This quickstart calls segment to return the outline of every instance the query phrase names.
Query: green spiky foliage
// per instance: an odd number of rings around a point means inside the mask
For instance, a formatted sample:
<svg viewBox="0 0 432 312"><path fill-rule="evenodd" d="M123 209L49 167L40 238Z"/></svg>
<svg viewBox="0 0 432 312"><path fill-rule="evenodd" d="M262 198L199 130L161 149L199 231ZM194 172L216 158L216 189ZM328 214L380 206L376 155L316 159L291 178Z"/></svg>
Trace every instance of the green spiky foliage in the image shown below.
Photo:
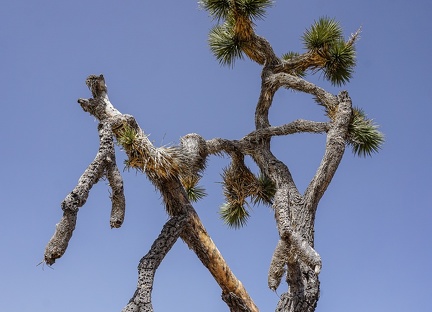
<svg viewBox="0 0 432 312"><path fill-rule="evenodd" d="M355 55L356 55L354 46L348 42L341 40L336 42L329 48L327 56L327 60L323 69L324 75L325 78L330 81L333 85L340 86L348 82L352 76L356 62Z"/></svg>
<svg viewBox="0 0 432 312"><path fill-rule="evenodd" d="M272 3L272 1L266 0L206 0L200 2L201 6L210 13L212 17L222 23L212 28L209 34L209 43L211 51L222 65L234 66L235 60L243 58L243 52L242 41L235 31L236 23L239 22L235 19L241 16L243 20L247 20L246 25L249 25L250 21L257 19L262 19L265 15L265 11Z"/></svg>
<svg viewBox="0 0 432 312"><path fill-rule="evenodd" d="M249 217L247 198L249 198L254 205L260 204L271 205L273 200L276 189L274 183L266 176L262 174L255 176L246 166L243 161L243 157L236 158L233 158L233 160L229 167L224 169L222 174L223 182L223 192L227 202L220 207L220 216L227 225L234 228L238 228L246 224Z"/></svg>
<svg viewBox="0 0 432 312"><path fill-rule="evenodd" d="M137 156L138 158L138 153L136 152L134 147L136 143L137 136L137 132L132 128L126 125L122 128L122 129L117 138L117 144L122 147L125 151L130 151L131 154L135 156L124 160L125 169L129 170L131 168L135 167L136 170L141 170L141 168L137 168L134 164L134 160Z"/></svg>
<svg viewBox="0 0 432 312"><path fill-rule="evenodd" d="M192 187L190 187L186 189L187 195L189 200L193 202L196 202L203 198L207 195L205 188L201 187L197 185L198 186Z"/></svg>
<svg viewBox="0 0 432 312"><path fill-rule="evenodd" d="M199 2L202 8L209 12L211 16L219 21L223 19L227 19L233 14L235 9L237 14L240 14L247 18L252 20L257 19L262 19L265 17L266 9L271 6L273 1L267 0L203 0Z"/></svg>
<svg viewBox="0 0 432 312"><path fill-rule="evenodd" d="M234 32L233 28L230 22L225 22L224 24L218 25L212 28L209 35L209 42L210 48L212 52L218 61L223 65L234 66L235 60L243 58L241 42L236 36Z"/></svg>
<svg viewBox="0 0 432 312"><path fill-rule="evenodd" d="M236 203L226 203L221 206L219 213L222 220L229 226L237 229L246 225L248 219L250 215L243 205Z"/></svg>
<svg viewBox="0 0 432 312"><path fill-rule="evenodd" d="M118 130L117 129L118 143L127 154L129 159L125 163L126 169L134 168L153 176L162 179L169 177L177 176L181 174L183 170L180 165L179 159L182 157L177 148L173 147L167 147L155 148L144 133L139 133L127 125L125 125Z"/></svg>
<svg viewBox="0 0 432 312"><path fill-rule="evenodd" d="M222 173L223 183L223 192L227 202L220 209L220 215L226 224L232 227L237 228L245 224L249 215L246 209L247 204L246 199L257 192L257 181L254 175L244 163L243 156L235 156L233 159L229 167L225 168Z"/></svg>
<svg viewBox="0 0 432 312"><path fill-rule="evenodd" d="M311 26L311 28L306 30L302 38L305 48L323 58L312 66L317 70L322 70L324 74L324 78L328 80L334 85L339 86L348 82L352 76L356 62L356 56L354 44L358 33L348 41L344 41L342 34L342 29L336 20L326 17L322 17Z"/></svg>
<svg viewBox="0 0 432 312"><path fill-rule="evenodd" d="M229 0L201 0L203 1L199 1L200 6L206 10L207 11L208 11L211 16L219 21L219 20L226 19L228 16L230 11L231 1Z"/></svg>
<svg viewBox="0 0 432 312"><path fill-rule="evenodd" d="M306 49L323 53L333 44L338 41L342 38L342 29L337 21L333 19L326 17L322 17L312 25L310 29L307 29L302 37L304 44Z"/></svg>
<svg viewBox="0 0 432 312"><path fill-rule="evenodd" d="M276 189L275 185L272 180L265 175L261 173L260 173L257 178L258 185L256 193L251 196L252 202L255 205L266 205L270 206L273 205L273 201L275 193L276 193Z"/></svg>
<svg viewBox="0 0 432 312"><path fill-rule="evenodd" d="M228 202L223 204L220 208L219 214L224 223L231 227L238 229L246 224L250 216L249 211L245 208L249 206L245 200L245 196L250 196L253 205L265 205L270 206L273 204L273 200L276 190L274 183L266 176L260 173L258 176L253 179L248 179L250 183L242 186L244 189L239 197L238 193L232 186L228 186L224 182L224 192Z"/></svg>
<svg viewBox="0 0 432 312"><path fill-rule="evenodd" d="M378 130L378 126L370 118L369 120L363 110L354 107L353 111L353 115L348 131L348 143L352 148L353 153L358 156L363 157L370 156L374 153L378 152L384 142L384 135Z"/></svg>
<svg viewBox="0 0 432 312"><path fill-rule="evenodd" d="M266 0L235 0L235 2L238 13L251 20L262 19L264 18L266 13L266 9L272 5L272 1Z"/></svg>
<svg viewBox="0 0 432 312"><path fill-rule="evenodd" d="M122 130L119 136L118 135L117 143L124 148L127 149L132 147L137 137L137 135L136 131L132 128L126 125L125 125Z"/></svg>
<svg viewBox="0 0 432 312"><path fill-rule="evenodd" d="M290 60L296 57L297 57L301 55L297 52L289 51L291 52L288 52L282 55L282 59L286 60Z"/></svg>
<svg viewBox="0 0 432 312"><path fill-rule="evenodd" d="M187 176L185 177L181 176L180 180L187 194L189 200L193 202L196 202L205 197L207 194L204 188L198 185L199 179L202 177L199 175L196 175L192 176Z"/></svg>

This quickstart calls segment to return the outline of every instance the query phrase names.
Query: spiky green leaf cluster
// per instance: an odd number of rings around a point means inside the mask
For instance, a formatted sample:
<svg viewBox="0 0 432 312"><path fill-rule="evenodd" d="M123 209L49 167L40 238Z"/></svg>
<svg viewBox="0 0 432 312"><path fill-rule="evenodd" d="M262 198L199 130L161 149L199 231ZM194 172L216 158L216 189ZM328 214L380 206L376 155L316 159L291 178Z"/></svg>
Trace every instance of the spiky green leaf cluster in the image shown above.
<svg viewBox="0 0 432 312"><path fill-rule="evenodd" d="M207 194L204 188L198 185L200 178L201 180L201 175L199 174L192 174L188 173L190 174L180 176L180 180L185 190L189 200L193 202L196 202L206 196Z"/></svg>
<svg viewBox="0 0 432 312"><path fill-rule="evenodd" d="M312 25L310 29L307 29L302 37L305 48L316 53L325 60L323 64L317 67L324 72L324 78L328 80L334 85L339 86L348 82L352 76L356 62L356 56L354 44L355 38L349 41L345 41L342 34L342 29L337 21L327 17L321 18Z"/></svg>
<svg viewBox="0 0 432 312"><path fill-rule="evenodd" d="M291 52L288 52L282 55L282 59L286 60L290 60L296 57L297 57L301 55L297 52L289 51Z"/></svg>
<svg viewBox="0 0 432 312"><path fill-rule="evenodd" d="M225 224L234 228L238 228L246 225L249 215L248 209L245 207L249 207L248 203L246 200L248 197L253 205L261 204L266 205L272 205L276 189L274 184L268 177L263 174L256 176L251 173L247 168L243 166L242 170L237 170L241 167L234 167L232 166L224 170L223 176L224 180L222 183L224 187L224 194L227 202L221 206L219 213Z"/></svg>
<svg viewBox="0 0 432 312"><path fill-rule="evenodd" d="M352 148L353 153L358 156L362 156L364 157L369 156L373 153L378 152L384 142L384 136L378 129L378 127L372 120L368 119L364 112L360 109L354 108L352 120L349 126L348 133L349 137L348 139L348 143Z"/></svg>
<svg viewBox="0 0 432 312"><path fill-rule="evenodd" d="M260 173L257 178L258 186L257 191L256 193L252 195L252 201L254 205L259 205L261 204L271 206L273 203L273 199L276 192L276 188L275 185L271 179L270 179L265 175L261 173Z"/></svg>
<svg viewBox="0 0 432 312"><path fill-rule="evenodd" d="M246 224L249 217L249 213L248 212L243 205L236 203L226 203L221 206L219 213L222 220L229 226L235 228L239 228L245 225Z"/></svg>
<svg viewBox="0 0 432 312"><path fill-rule="evenodd" d="M210 48L212 52L216 58L222 65L226 65L233 66L236 59L242 59L243 57L241 43L235 35L233 28L228 21L223 24L214 27L210 32L209 37L209 42Z"/></svg>
<svg viewBox="0 0 432 312"><path fill-rule="evenodd" d="M210 13L211 16L219 21L219 20L227 18L229 14L230 10L230 0L201 0L203 1L199 1L200 6Z"/></svg>
<svg viewBox="0 0 432 312"><path fill-rule="evenodd" d="M201 199L205 197L207 194L204 188L197 185L196 186L190 187L189 187L185 189L189 200L193 202L196 202Z"/></svg>
<svg viewBox="0 0 432 312"><path fill-rule="evenodd" d="M306 49L313 51L317 51L322 50L327 48L342 38L342 29L337 21L333 19L326 17L322 17L312 25L310 29L307 29L302 37Z"/></svg>
<svg viewBox="0 0 432 312"><path fill-rule="evenodd" d="M329 49L327 56L327 61L323 69L325 78L330 81L333 85L340 86L345 83L349 81L352 76L356 62L355 55L356 57L354 46L342 40L334 43Z"/></svg>
<svg viewBox="0 0 432 312"><path fill-rule="evenodd" d="M218 61L223 65L233 66L236 59L243 59L242 48L242 43L239 39L234 30L236 19L239 15L249 20L260 19L264 17L266 9L273 3L269 0L236 0L232 1L228 0L204 0L200 2L201 6L210 13L210 15L221 23L217 25L210 31L209 40L210 49Z"/></svg>
<svg viewBox="0 0 432 312"><path fill-rule="evenodd" d="M117 143L125 148L129 147L133 145L136 139L137 135L136 131L132 128L126 125L123 128L123 129L117 139L118 140Z"/></svg>
<svg viewBox="0 0 432 312"><path fill-rule="evenodd" d="M199 2L205 10L209 12L211 16L219 21L223 19L229 19L229 18L235 10L238 13L251 20L256 19L261 19L265 17L265 13L267 8L272 5L273 1L269 0L233 0L235 1L227 0L203 0Z"/></svg>
<svg viewBox="0 0 432 312"><path fill-rule="evenodd" d="M236 6L239 13L251 20L258 19L262 19L264 18L266 13L266 9L272 5L272 1L266 0L235 0Z"/></svg>

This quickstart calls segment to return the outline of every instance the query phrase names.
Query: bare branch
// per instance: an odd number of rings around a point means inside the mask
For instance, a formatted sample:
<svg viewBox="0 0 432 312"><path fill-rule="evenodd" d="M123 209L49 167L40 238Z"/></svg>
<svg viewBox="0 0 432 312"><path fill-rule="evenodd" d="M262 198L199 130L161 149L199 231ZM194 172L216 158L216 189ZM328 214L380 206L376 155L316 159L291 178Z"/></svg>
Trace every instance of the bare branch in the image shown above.
<svg viewBox="0 0 432 312"><path fill-rule="evenodd" d="M206 143L208 154L218 155L222 155L224 151L226 154L237 153L241 153L241 147L236 140L231 140L219 138L213 138L215 139L207 140Z"/></svg>
<svg viewBox="0 0 432 312"><path fill-rule="evenodd" d="M291 227L287 226L283 229L281 237L289 243L290 252L288 254L294 257L294 255L300 259L313 270L317 275L321 271L322 265L322 261L320 255L310 246L308 242L301 237L297 232L293 231Z"/></svg>
<svg viewBox="0 0 432 312"><path fill-rule="evenodd" d="M335 119L327 135L326 150L319 167L314 177L307 188L304 195L307 208L315 212L319 201L330 183L338 167L344 153L346 145L346 141L348 129L352 114L352 103L347 91L341 91L337 98L339 105L338 105Z"/></svg>
<svg viewBox="0 0 432 312"><path fill-rule="evenodd" d="M112 208L111 212L110 221L111 228L119 228L122 224L124 220L125 214L125 198L123 186L123 180L114 158L109 161L106 168L106 176L109 182L109 184L112 190L111 198L112 204Z"/></svg>
<svg viewBox="0 0 432 312"><path fill-rule="evenodd" d="M57 224L55 232L45 249L44 261L48 264L51 265L59 258L63 255L66 250L75 228L78 209L84 205L94 184L96 184L107 169L110 177L110 184L113 190L112 202L115 218L112 220L117 227L121 225L121 210L124 215L124 204L123 183L120 175L116 175L117 168L115 164L115 156L113 136L109 122L104 122L99 124L100 147L95 158L79 179L76 187L66 197L62 203L63 215L61 221Z"/></svg>
<svg viewBox="0 0 432 312"><path fill-rule="evenodd" d="M226 293L228 292L223 292L222 295L222 300L227 303L227 304L230 308L230 312L251 312L254 310L251 310L247 303L248 302L244 302L244 299L236 295L236 294L232 292Z"/></svg>
<svg viewBox="0 0 432 312"><path fill-rule="evenodd" d="M278 242L272 257L269 269L268 276L268 286L271 290L276 291L280 284L283 276L286 272L287 260L290 251L288 246L285 241L280 239Z"/></svg>
<svg viewBox="0 0 432 312"><path fill-rule="evenodd" d="M299 77L285 73L278 73L267 76L267 82L277 88L284 86L303 92L313 95L322 105L330 109L337 105L338 103L337 97L321 88L312 83L305 80Z"/></svg>
<svg viewBox="0 0 432 312"><path fill-rule="evenodd" d="M308 51L300 55L293 56L288 59L282 59L282 62L275 67L274 73L282 72L284 73L291 74L304 73L308 69L314 69L322 67L325 65L326 59L316 51Z"/></svg>
<svg viewBox="0 0 432 312"><path fill-rule="evenodd" d="M354 45L359 39L360 41L360 34L362 30L362 27L358 27L360 28L354 33L352 33L348 41L347 42L348 45Z"/></svg>
<svg viewBox="0 0 432 312"><path fill-rule="evenodd" d="M44 258L44 262L49 265L54 264L56 259L62 257L65 252L76 225L77 215L77 211L72 211L68 210L63 212L63 215L60 221L56 225L55 233L51 238L45 249Z"/></svg>
<svg viewBox="0 0 432 312"><path fill-rule="evenodd" d="M127 305L121 312L135 312L146 311L151 312L153 309L151 299L154 277L157 269L166 255L175 243L186 225L186 216L180 217L173 217L167 222L165 224L160 234L151 247L149 251L140 261L138 268L138 282L137 289Z"/></svg>
<svg viewBox="0 0 432 312"><path fill-rule="evenodd" d="M312 133L323 133L327 132L330 128L330 124L326 122L319 122L304 120L299 119L287 124L280 126L276 126L264 128L259 129L250 133L243 138L239 142L244 148L246 143L258 143L264 139L268 139L274 136L280 136L293 134L298 133L303 133L307 132Z"/></svg>
<svg viewBox="0 0 432 312"><path fill-rule="evenodd" d="M83 109L98 118L102 123L110 126L117 140L123 147L128 157L128 164L146 173L150 180L160 191L164 200L167 212L174 218L187 218L186 230L181 233L181 237L196 254L203 264L208 269L222 289L223 294L232 294L240 299L249 311L256 312L258 309L241 283L232 272L208 234L187 197L185 190L180 181L181 177L196 174L205 167L205 160L209 152L204 140L199 135L191 134L182 138L180 146L155 148L131 115L122 115L109 101L103 76L96 76L92 75L87 80L93 95L98 98L92 99L80 99L79 102ZM140 271L140 279L147 278L152 275L156 267L153 262L150 271ZM135 301L130 303L127 311L135 311L136 305ZM115 184L115 171L111 171L114 179L109 182ZM148 293L148 285L140 290ZM115 159L113 154L109 159Z"/></svg>

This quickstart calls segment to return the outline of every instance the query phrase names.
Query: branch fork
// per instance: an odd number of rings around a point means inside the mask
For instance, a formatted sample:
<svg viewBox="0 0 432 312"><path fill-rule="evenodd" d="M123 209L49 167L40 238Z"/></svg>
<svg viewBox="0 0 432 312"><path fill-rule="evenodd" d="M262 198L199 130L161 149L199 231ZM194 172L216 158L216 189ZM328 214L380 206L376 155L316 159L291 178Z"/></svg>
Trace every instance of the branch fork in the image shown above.
<svg viewBox="0 0 432 312"><path fill-rule="evenodd" d="M61 204L63 212L63 216L60 221L56 226L56 230L45 249L44 260L48 265L54 264L55 260L61 257L65 252L76 225L78 209L84 205L89 195L91 189L99 180L105 176L108 180L111 191L111 201L112 205L110 221L110 226L117 228L121 226L124 220L125 208L125 198L123 188L123 181L116 163L113 136L109 120L100 123L98 127L100 142L100 146L95 158L80 177L77 185L66 197Z"/></svg>
<svg viewBox="0 0 432 312"><path fill-rule="evenodd" d="M183 137L179 147L154 147L132 116L122 114L113 106L109 100L103 75L90 75L85 82L92 92L93 98L77 100L81 107L99 120L100 147L95 158L82 175L73 191L67 195L62 204L63 216L45 250L44 260L49 266L64 254L75 228L78 210L85 204L90 190L103 176L107 177L112 191L111 195L112 207L110 223L111 227L120 227L123 221L125 210L125 203L122 178L115 162L114 139L121 144L129 159L135 159L135 168L146 173L150 180L161 192L167 211L171 218L164 226L161 233L152 246L149 252L140 262L137 290L127 306L123 310L124 312L153 311L151 300L154 273L168 251L179 237L193 250L221 287L224 299L228 293L231 298L236 298L236 306L246 307L244 311L256 312L258 309L239 280L233 274L202 224L196 212L188 199L180 178L197 176L204 167L208 153L206 141L197 134L190 134ZM122 141L122 135L129 130L132 140Z"/></svg>

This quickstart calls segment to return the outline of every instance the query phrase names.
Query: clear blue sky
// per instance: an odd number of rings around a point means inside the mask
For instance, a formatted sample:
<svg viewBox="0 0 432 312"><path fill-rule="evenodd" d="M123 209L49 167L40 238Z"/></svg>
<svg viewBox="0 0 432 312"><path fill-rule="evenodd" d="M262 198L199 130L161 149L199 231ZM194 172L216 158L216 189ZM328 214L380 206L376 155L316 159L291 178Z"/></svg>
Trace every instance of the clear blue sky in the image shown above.
<svg viewBox="0 0 432 312"><path fill-rule="evenodd" d="M110 204L107 182L101 181L92 191L88 201L79 214L77 227L66 254L51 268L36 266L42 259L45 246L61 216L60 203L71 190L86 167L93 159L98 147L97 123L75 103L79 97L91 97L84 81L89 74L105 74L111 101L121 112L134 115L156 145L176 144L181 136L195 131L208 139L215 137L240 138L253 129L253 117L260 86L260 67L249 60L238 61L234 69L221 67L208 50L207 37L212 22L207 13L199 9L196 1L18 1L2 1L0 16L1 159L0 202L2 220L0 228L0 311L74 312L79 311L121 311L136 288L138 261L147 251L167 219L159 195L143 175L124 172L127 207L126 221L121 229L109 229ZM432 157L430 120L432 115L431 74L431 1L341 1L279 1L268 12L267 19L257 23L256 33L266 37L279 55L291 50L302 52L300 36L314 20L325 15L339 19L348 36L362 26L363 31L358 46L358 65L351 83L343 87L349 91L355 106L361 107L379 124L387 139L382 151L370 159L356 158L348 150L332 183L320 204L316 221L316 249L322 255L321 292L317 312L382 312L431 311L432 216L431 191ZM229 160L212 157L202 183L210 195L195 206L210 234L231 267L262 311L273 311L279 298L267 288L267 269L278 237L270 208L256 206L246 229L230 230L218 218L217 209L223 201L219 173ZM220 298L220 289L195 256L182 241L178 241L157 272L153 297L155 311L228 311ZM273 140L275 154L288 164L301 190L305 187L315 171L322 155L325 136L299 135ZM300 117L323 120L322 110L309 96L288 91L279 91L270 115L272 124L279 125ZM336 93L342 88L333 88L317 77L312 80ZM286 283L279 288L279 294L286 290ZM118 162L124 157L119 150Z"/></svg>

